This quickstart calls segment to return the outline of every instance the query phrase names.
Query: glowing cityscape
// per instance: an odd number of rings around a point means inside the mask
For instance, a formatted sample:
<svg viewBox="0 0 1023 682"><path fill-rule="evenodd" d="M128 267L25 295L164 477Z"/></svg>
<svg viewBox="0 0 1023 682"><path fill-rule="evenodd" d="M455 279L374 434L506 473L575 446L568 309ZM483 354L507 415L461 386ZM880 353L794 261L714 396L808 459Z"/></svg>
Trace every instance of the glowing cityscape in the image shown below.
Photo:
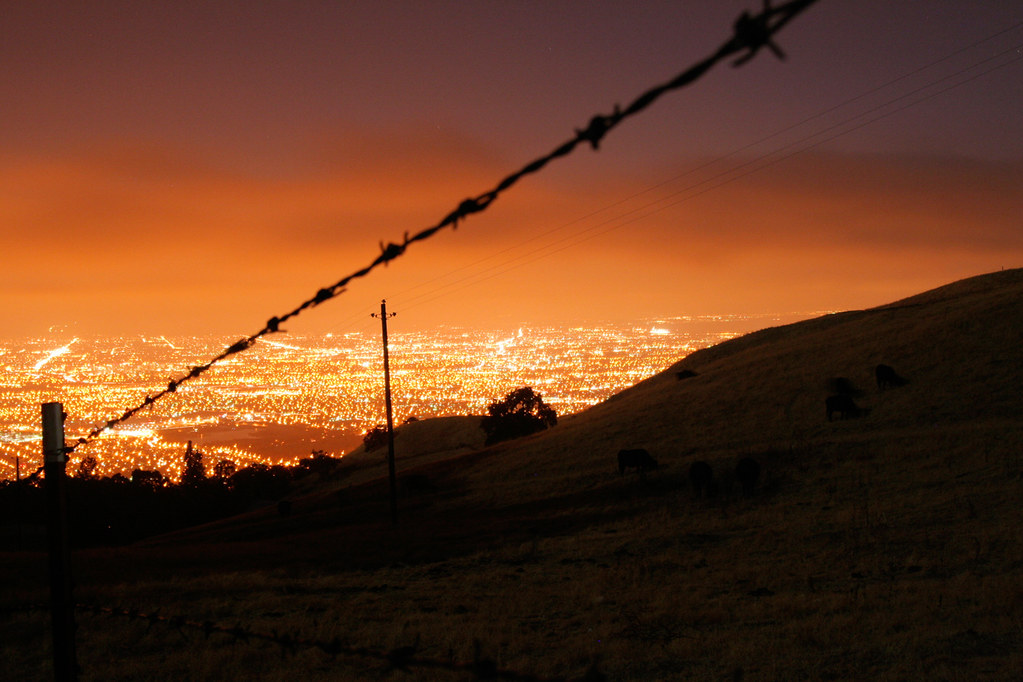
<svg viewBox="0 0 1023 682"><path fill-rule="evenodd" d="M134 468L157 469L172 477L179 476L186 441L194 441L203 452L208 467L225 458L242 466L255 462L291 464L319 449L337 457L358 445L365 430L384 421L381 338L377 332L365 331L314 338L289 336L265 341L223 362L158 403L76 451L75 457L95 456L98 475L129 474ZM561 415L576 413L660 371L695 350L751 330L775 324L781 316L649 319L633 326L607 325L499 330L444 328L427 333L390 333L390 360L395 420L485 413L488 404L520 386L532 386ZM40 404L60 401L68 415L64 432L70 442L143 400L192 366L218 354L235 339L203 337L55 338L0 342L0 478L11 479L41 466Z"/></svg>

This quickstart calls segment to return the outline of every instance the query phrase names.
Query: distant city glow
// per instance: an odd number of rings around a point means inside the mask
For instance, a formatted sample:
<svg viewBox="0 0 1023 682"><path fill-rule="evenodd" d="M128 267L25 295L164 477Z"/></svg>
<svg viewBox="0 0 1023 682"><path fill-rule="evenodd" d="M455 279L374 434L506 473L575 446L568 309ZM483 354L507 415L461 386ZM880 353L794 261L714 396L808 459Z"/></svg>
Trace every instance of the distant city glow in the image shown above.
<svg viewBox="0 0 1023 682"><path fill-rule="evenodd" d="M231 362L221 363L195 381L88 444L74 457L95 456L98 475L129 474L134 468L157 469L172 478L180 476L185 441L195 441L209 470L223 458L242 466L257 462L292 464L319 448L335 456L358 443L364 431L384 421L381 345L377 333L289 338L288 343L264 340ZM430 333L390 333L390 352L395 420L485 413L488 404L520 386L532 385L561 416L577 412L663 370L692 351L775 321L772 317L725 316L719 319L677 319L636 326L601 325L504 330L446 328ZM233 338L135 338L74 339L54 349L54 338L0 342L0 478L14 478L16 460L24 473L40 465L39 404L61 401L67 413L66 438L73 441L164 387L170 378L220 352Z"/></svg>
<svg viewBox="0 0 1023 682"><path fill-rule="evenodd" d="M79 339L75 338L66 345L51 351L33 367L33 371L38 371L52 360L69 352L72 345L76 343Z"/></svg>

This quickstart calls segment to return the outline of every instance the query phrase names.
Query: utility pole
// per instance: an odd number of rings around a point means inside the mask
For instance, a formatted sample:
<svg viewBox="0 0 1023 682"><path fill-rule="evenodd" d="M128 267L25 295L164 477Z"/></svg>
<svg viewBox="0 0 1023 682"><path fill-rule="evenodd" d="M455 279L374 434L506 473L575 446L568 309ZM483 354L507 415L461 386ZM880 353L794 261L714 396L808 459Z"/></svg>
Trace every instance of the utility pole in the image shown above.
<svg viewBox="0 0 1023 682"><path fill-rule="evenodd" d="M379 317L382 324L383 352L385 388L385 399L388 445L388 461L390 496L390 507L392 524L397 525L397 500L395 462L393 424L393 416L390 383L388 348L387 319L396 315L396 313L387 314L386 305L386 300L382 300L379 315L371 313L371 317Z"/></svg>

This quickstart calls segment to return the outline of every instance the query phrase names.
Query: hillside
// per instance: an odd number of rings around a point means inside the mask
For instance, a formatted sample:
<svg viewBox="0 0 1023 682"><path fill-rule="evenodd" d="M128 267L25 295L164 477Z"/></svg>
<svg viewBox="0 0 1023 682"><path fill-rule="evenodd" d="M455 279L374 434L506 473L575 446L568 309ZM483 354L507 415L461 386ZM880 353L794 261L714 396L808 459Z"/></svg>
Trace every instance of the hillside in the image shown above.
<svg viewBox="0 0 1023 682"><path fill-rule="evenodd" d="M1023 409L1023 355L1018 351L1023 332L1023 270L1010 270L958 282L906 300L868 310L846 312L752 333L694 353L665 371L580 414L563 419L554 430L516 444L511 473L503 460L478 466L477 475L497 493L504 487L514 499L546 495L571 484L592 485L612 472L618 448L645 447L670 470L681 472L695 459L730 461L740 454L811 449L839 442L851 443L876 440L945 438L944 434L965 432L998 440L1002 429L1018 430ZM871 412L860 419L828 422L824 412L830 378L844 377L863 393L856 403ZM881 362L892 366L910 382L897 390L878 391L873 370ZM539 471L545 485L539 486L529 471ZM696 377L677 379L681 370L696 372Z"/></svg>
<svg viewBox="0 0 1023 682"><path fill-rule="evenodd" d="M509 679L579 678L589 670L590 679L982 679L1023 679L1023 538L1018 529L1023 480L1023 269L968 279L891 304L759 331L692 354L669 369L540 434L483 449L470 419L409 424L397 440L402 484L398 527L389 525L383 457L370 452L342 463L339 473L294 499L289 517L269 509L114 550L98 550L77 556L78 599L277 631L382 651L414 645L412 657L465 662L485 657ZM105 679L129 679L146 665L160 665L157 679L237 677L237 664L260 679L286 679L299 669L307 679L389 679L401 673L369 656L334 659L314 650L285 661L274 650L214 637L190 642L191 655L167 657L182 641L172 629L91 618L80 627L83 651L124 650L131 664L91 653L82 666ZM644 475L617 473L615 455L622 448L646 448L663 466ZM864 415L828 421L824 402L841 377ZM721 492L712 498L694 493L687 479L688 466L699 459L712 465ZM750 455L764 468L754 495L743 496L731 478L735 461ZM4 624L26 651L43 629L41 618ZM879 390L873 369L882 362L895 368L906 384ZM29 601L28 557L9 564ZM429 679L467 679L442 667L431 669ZM31 655L7 651L13 665L32 665Z"/></svg>

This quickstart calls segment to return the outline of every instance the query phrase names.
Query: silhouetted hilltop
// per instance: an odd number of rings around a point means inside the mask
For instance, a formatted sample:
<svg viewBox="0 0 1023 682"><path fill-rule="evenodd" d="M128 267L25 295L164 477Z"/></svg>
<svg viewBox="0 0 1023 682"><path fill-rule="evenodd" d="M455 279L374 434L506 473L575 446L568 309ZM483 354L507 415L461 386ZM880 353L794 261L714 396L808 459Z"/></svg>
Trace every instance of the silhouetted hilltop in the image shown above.
<svg viewBox="0 0 1023 682"><path fill-rule="evenodd" d="M1023 337L1023 270L1011 270L968 279L895 303L867 310L846 312L755 332L694 353L663 372L582 413L564 418L555 429L506 446L510 455L480 467L478 484L515 490L514 497L546 494L570 485L592 485L614 468L613 461L618 448L645 447L663 464L681 468L695 459L749 452L806 447L841 438L865 439L919 429L983 423L996 429L1000 420L1015 421L1023 411L1023 354L1019 354L1019 339ZM864 392L855 402L869 413L860 418L829 422L824 407L831 379L844 378ZM897 390L879 391L874 374L877 364L890 365L909 382ZM678 373L685 370L695 374L681 380Z"/></svg>
<svg viewBox="0 0 1023 682"><path fill-rule="evenodd" d="M1023 280L1023 267L1013 269L1003 270L963 279L879 307L882 308L897 308L912 305L930 304L953 299L967 299L973 296L1000 292L1005 295L1012 296Z"/></svg>

